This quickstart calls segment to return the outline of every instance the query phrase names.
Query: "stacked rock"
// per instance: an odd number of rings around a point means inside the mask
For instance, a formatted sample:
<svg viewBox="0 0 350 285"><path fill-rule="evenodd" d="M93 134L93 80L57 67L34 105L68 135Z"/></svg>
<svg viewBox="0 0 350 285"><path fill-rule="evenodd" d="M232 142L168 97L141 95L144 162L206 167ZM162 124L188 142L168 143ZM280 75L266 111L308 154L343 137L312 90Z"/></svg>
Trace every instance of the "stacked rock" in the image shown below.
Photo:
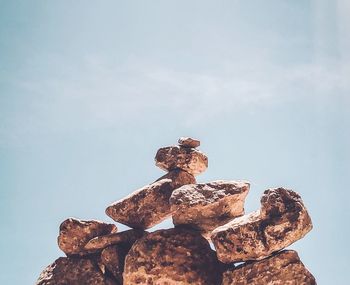
<svg viewBox="0 0 350 285"><path fill-rule="evenodd" d="M86 221L70 218L61 223L58 239L58 246L67 256L61 257L43 271L36 284L41 285L109 284L107 285L134 284L174 285L181 284L215 285L254 284L316 284L315 279L302 263L295 251L283 249L299 239L312 229L311 219L299 195L291 190L280 188L266 190L261 199L261 209L245 216L244 209L245 200L251 185L246 181L229 181L219 180L206 183L196 183L195 176L205 171L208 166L208 157L196 148L201 144L198 140L191 138L179 138L178 145L160 148L155 157L156 165L167 172L167 174L107 207L106 214L115 221L131 227L131 230L118 232L116 225L93 220ZM169 217L172 217L175 228L155 231L150 233L145 231ZM235 266L238 261L246 263ZM216 250L210 248L211 241Z"/></svg>

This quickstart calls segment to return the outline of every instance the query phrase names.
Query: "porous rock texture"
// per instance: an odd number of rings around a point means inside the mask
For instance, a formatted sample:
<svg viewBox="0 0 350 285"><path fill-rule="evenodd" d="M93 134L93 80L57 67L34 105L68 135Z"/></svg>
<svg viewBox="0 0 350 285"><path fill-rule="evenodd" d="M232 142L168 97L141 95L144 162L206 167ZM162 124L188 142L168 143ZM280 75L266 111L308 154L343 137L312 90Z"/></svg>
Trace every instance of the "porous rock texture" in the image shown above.
<svg viewBox="0 0 350 285"><path fill-rule="evenodd" d="M296 192L282 188L266 189L261 199L261 209L248 215L239 217L228 223L216 229L212 232L211 238L216 249L219 260L225 263L237 262L251 260L259 260L269 256L274 252L278 251L288 246L306 235L312 228L312 223L309 215L300 197Z"/></svg>
<svg viewBox="0 0 350 285"><path fill-rule="evenodd" d="M208 165L208 160L207 156L203 153L194 148L185 147L177 146L171 146L165 147L159 149L155 157L156 165L160 168L166 171L177 169L181 169L193 175L197 175L203 172L207 169Z"/></svg>
<svg viewBox="0 0 350 285"><path fill-rule="evenodd" d="M173 222L176 225L186 225L197 230L201 231L202 235L208 239L212 230L228 222L234 218L244 214L244 203L250 187L249 183L245 181L227 181L220 180L207 183L185 185L173 191L170 200Z"/></svg>
<svg viewBox="0 0 350 285"><path fill-rule="evenodd" d="M195 183L195 179L193 175L179 169L175 169L151 184L147 185L128 196L110 205L106 210L106 214L114 220L121 223L137 229L147 229L159 223L171 215L169 200L173 190L183 185L191 183Z"/></svg>
<svg viewBox="0 0 350 285"><path fill-rule="evenodd" d="M92 252L88 250L84 250L85 244L93 238L104 235L117 232L117 228L115 225L102 222L94 220L81 220L73 218L69 218L61 223L59 230L58 243L59 247L62 251L68 255L81 254L86 254Z"/></svg>
<svg viewBox="0 0 350 285"><path fill-rule="evenodd" d="M182 285L186 284L201 285L213 285L220 284L220 271L218 267L218 262L215 253L210 247L206 239L196 232L180 228L176 228L165 230L159 230L145 236L136 242L131 249L128 254L125 261L124 280L125 285L137 284L160 285Z"/></svg>
<svg viewBox="0 0 350 285"><path fill-rule="evenodd" d="M101 263L106 266L107 270L111 273L116 280L117 280L118 284L123 284L123 276L122 276L124 269L124 264L125 258L130 248L126 247L122 245L113 245L107 247L102 250L101 255Z"/></svg>
<svg viewBox="0 0 350 285"><path fill-rule="evenodd" d="M119 285L117 282L102 273L98 266L97 262L90 258L62 257L56 260L55 262L50 265L40 274L39 278L36 283L36 285L103 285Z"/></svg>
<svg viewBox="0 0 350 285"><path fill-rule="evenodd" d="M251 284L258 285L316 285L315 277L310 273L300 260L298 254L292 250L286 250L277 253L272 256L262 260L261 261L249 262L242 264L233 269L230 269L224 272L222 285L247 285Z"/></svg>
<svg viewBox="0 0 350 285"><path fill-rule="evenodd" d="M178 140L178 144L183 147L195 148L199 146L200 146L200 141L196 139L188 137L182 137Z"/></svg>

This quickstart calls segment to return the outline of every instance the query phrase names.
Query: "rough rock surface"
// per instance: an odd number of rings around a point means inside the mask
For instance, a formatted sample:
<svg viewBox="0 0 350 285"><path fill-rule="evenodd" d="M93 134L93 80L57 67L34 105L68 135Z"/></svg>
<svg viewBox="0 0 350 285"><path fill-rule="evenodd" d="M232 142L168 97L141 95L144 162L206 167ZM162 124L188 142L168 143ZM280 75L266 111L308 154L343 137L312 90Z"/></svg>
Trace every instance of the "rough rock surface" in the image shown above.
<svg viewBox="0 0 350 285"><path fill-rule="evenodd" d="M221 180L203 184L195 184L185 185L173 191L170 201L174 225L187 225L195 229L200 230L205 237L208 237L212 230L228 222L234 218L244 214L244 201L249 191L250 185L248 182L240 181L224 181Z"/></svg>
<svg viewBox="0 0 350 285"><path fill-rule="evenodd" d="M104 285L117 285L118 283L110 278L106 276L102 273L98 267L97 263L91 259L87 258L72 258L62 257L57 259L54 263L48 266L41 274L36 284L37 285Z"/></svg>
<svg viewBox="0 0 350 285"><path fill-rule="evenodd" d="M153 183L141 188L125 198L114 203L106 209L106 214L114 220L121 223L129 226L133 228L146 229L151 227L159 223L171 215L169 200L174 189L186 184L195 183L195 179L194 176L184 171L178 169L168 173Z"/></svg>
<svg viewBox="0 0 350 285"><path fill-rule="evenodd" d="M272 254L273 252L278 251L286 247L305 236L312 228L312 223L307 211L299 195L291 190L280 188L270 189L265 191L261 199L261 210L238 218L216 229L212 233L211 238L216 249L219 260L225 263L237 262L251 260L260 260Z"/></svg>
<svg viewBox="0 0 350 285"><path fill-rule="evenodd" d="M119 284L123 284L123 278L122 273L123 275L125 257L130 249L129 247L125 247L121 245L112 245L114 246L109 246L102 250L101 255L101 262L105 265L107 269L114 277L118 282Z"/></svg>
<svg viewBox="0 0 350 285"><path fill-rule="evenodd" d="M60 226L58 239L58 243L59 247L62 251L68 255L81 254L85 254L90 252L83 249L86 243L93 238L98 236L105 235L116 232L118 228L114 225L94 220L90 220L86 221L73 218L69 218L62 222Z"/></svg>
<svg viewBox="0 0 350 285"><path fill-rule="evenodd" d="M203 153L193 148L184 147L178 146L172 146L159 149L155 157L156 165L162 169L166 171L174 170L179 168L192 174L197 175L203 172L207 169L208 165L208 160L207 156Z"/></svg>
<svg viewBox="0 0 350 285"><path fill-rule="evenodd" d="M176 229L161 230L148 234L136 242L131 249L128 254L125 261L124 284L129 285L134 284L165 285L182 285L189 284L200 285L198 284L215 285L220 283L218 263L215 254L211 249L208 242L202 236L195 232L186 229L174 228Z"/></svg>
<svg viewBox="0 0 350 285"><path fill-rule="evenodd" d="M273 285L283 285L287 284L292 285L316 285L315 279L309 271L308 271L300 260L298 255L295 251L287 250L278 253L268 258L255 262L251 262L243 264L232 270L228 270L224 273L222 285L246 285L250 284Z"/></svg>
<svg viewBox="0 0 350 285"><path fill-rule="evenodd" d="M102 249L108 246L117 244L130 245L129 249L133 243L138 239L144 235L146 233L142 230L136 230L132 229L123 232L119 232L93 238L89 242L85 244L84 249L84 250L91 251L97 251Z"/></svg>
<svg viewBox="0 0 350 285"><path fill-rule="evenodd" d="M178 141L178 143L179 145L184 147L195 148L199 146L200 146L200 141L196 139L188 137L181 137Z"/></svg>

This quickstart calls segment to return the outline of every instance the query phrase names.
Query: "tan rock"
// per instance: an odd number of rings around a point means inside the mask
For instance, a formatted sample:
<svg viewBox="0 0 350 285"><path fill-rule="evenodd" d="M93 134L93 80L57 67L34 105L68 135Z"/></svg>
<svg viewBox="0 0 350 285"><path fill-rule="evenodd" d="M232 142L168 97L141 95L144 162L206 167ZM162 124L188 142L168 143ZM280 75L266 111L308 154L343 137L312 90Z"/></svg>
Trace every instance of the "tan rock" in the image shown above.
<svg viewBox="0 0 350 285"><path fill-rule="evenodd" d="M200 285L214 285L219 284L219 270L215 252L211 250L208 242L200 235L196 232L184 229L176 228L175 229L161 230L148 234L136 242L131 249L128 254L125 261L125 267L123 276L125 285L137 284L168 285L183 285L187 284Z"/></svg>
<svg viewBox="0 0 350 285"><path fill-rule="evenodd" d="M250 185L248 182L240 181L224 181L221 180L203 184L195 184L185 185L173 191L170 201L174 225L187 225L200 231L205 237L209 237L211 231L235 218L244 214L244 201L249 191Z"/></svg>
<svg viewBox="0 0 350 285"><path fill-rule="evenodd" d="M130 248L125 247L121 245L111 245L113 246L109 246L102 250L101 255L101 260L107 269L114 277L119 283L119 284L123 284L123 276L122 276L124 269L124 264L125 258Z"/></svg>
<svg viewBox="0 0 350 285"><path fill-rule="evenodd" d="M261 200L262 206L260 210L241 217L236 218L232 221L216 229L212 233L211 238L216 249L219 260L225 263L237 262L251 260L259 260L269 256L274 252L278 251L286 247L305 236L312 228L312 223L307 211L299 195L291 190L280 188L270 189L265 191Z"/></svg>
<svg viewBox="0 0 350 285"><path fill-rule="evenodd" d="M200 141L196 139L188 137L182 137L178 140L178 144L183 147L195 148L199 146L200 146Z"/></svg>
<svg viewBox="0 0 350 285"><path fill-rule="evenodd" d="M93 238L98 236L105 235L116 232L118 228L114 225L94 220L87 220L89 221L74 219L76 218L69 218L63 222L60 226L58 240L58 245L61 250L68 255L80 254L84 254L89 253L83 249L86 243Z"/></svg>
<svg viewBox="0 0 350 285"><path fill-rule="evenodd" d="M62 257L57 259L54 263L50 265L41 273L39 278L36 283L36 285L83 285L118 285L118 283L103 274L99 269L96 262L91 259L87 258L72 258Z"/></svg>
<svg viewBox="0 0 350 285"><path fill-rule="evenodd" d="M223 274L223 280L222 285L246 285L250 284L273 285L283 285L287 284L292 285L316 285L315 279L309 271L308 271L300 260L298 255L295 251L287 250L278 253L268 258L259 261L246 263L241 265L234 269L228 270Z"/></svg>
<svg viewBox="0 0 350 285"><path fill-rule="evenodd" d="M184 147L176 146L171 146L159 149L155 157L156 165L162 169L166 171L174 170L179 168L192 174L197 175L203 172L207 169L208 165L208 160L207 156L203 153L193 148Z"/></svg>
<svg viewBox="0 0 350 285"><path fill-rule="evenodd" d="M119 232L101 236L95 237L85 244L84 249L84 250L92 252L93 251L97 251L102 249L108 246L119 244L130 244L130 248L134 242L145 234L146 233L142 230L136 230L133 229L122 232Z"/></svg>
<svg viewBox="0 0 350 285"><path fill-rule="evenodd" d="M191 183L195 183L195 179L193 175L181 170L174 170L165 175L152 184L147 185L128 196L110 205L106 210L106 214L116 221L134 228L145 229L149 228L159 223L171 215L169 200L173 190L183 185Z"/></svg>

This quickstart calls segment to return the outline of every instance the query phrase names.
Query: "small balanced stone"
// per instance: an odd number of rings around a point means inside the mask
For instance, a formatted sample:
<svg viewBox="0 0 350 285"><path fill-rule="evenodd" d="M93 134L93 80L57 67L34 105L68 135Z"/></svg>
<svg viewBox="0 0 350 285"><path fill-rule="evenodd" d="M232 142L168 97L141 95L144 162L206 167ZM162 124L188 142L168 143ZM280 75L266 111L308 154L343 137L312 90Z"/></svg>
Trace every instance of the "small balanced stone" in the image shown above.
<svg viewBox="0 0 350 285"><path fill-rule="evenodd" d="M209 238L211 231L235 218L244 215L244 203L250 187L249 183L245 181L226 181L220 180L208 183L200 184L193 184L185 185L175 190L174 191L170 199L173 221L175 225L186 225L201 232L204 237Z"/></svg>
<svg viewBox="0 0 350 285"><path fill-rule="evenodd" d="M200 145L200 141L196 139L188 137L182 137L178 140L178 144L183 147L194 148L199 147Z"/></svg>
<svg viewBox="0 0 350 285"><path fill-rule="evenodd" d="M296 192L282 188L266 190L261 199L261 210L239 217L224 225L215 229L212 233L211 238L216 249L219 260L225 263L237 262L251 260L260 260L267 257L273 253L286 247L305 236L312 228L312 224L311 219L300 197Z"/></svg>
<svg viewBox="0 0 350 285"><path fill-rule="evenodd" d="M141 188L125 198L118 201L107 207L106 214L114 220L121 223L136 229L147 229L159 223L171 215L169 200L173 190L183 185L188 184L195 183L195 179L194 176L182 170L177 169L170 172L154 182Z"/></svg>
<svg viewBox="0 0 350 285"><path fill-rule="evenodd" d="M283 285L287 284L292 285L317 285L314 277L307 269L300 260L297 252L290 250L285 251L279 252L272 256L260 261L245 263L240 265L234 269L230 269L224 272L222 285L237 285L235 284L244 285L254 284L275 285Z"/></svg>
<svg viewBox="0 0 350 285"><path fill-rule="evenodd" d="M81 220L73 218L69 218L61 223L59 231L58 241L58 245L61 250L68 255L81 254L86 254L91 252L86 250L85 251L84 247L90 240L98 236L106 235L117 232L117 228L115 225L102 222L94 220Z"/></svg>
<svg viewBox="0 0 350 285"><path fill-rule="evenodd" d="M183 147L179 146L171 146L160 148L157 152L155 158L156 166L166 171L170 171L176 169L181 169L195 176L203 172L207 169L208 165L208 159L206 155L200 151L194 148Z"/></svg>
<svg viewBox="0 0 350 285"><path fill-rule="evenodd" d="M219 284L220 275L220 271L215 253L210 247L209 242L196 232L180 228L172 228L174 229L159 230L146 235L135 243L126 257L124 273L124 285L142 284L163 285L183 285L187 284L200 285L214 285Z"/></svg>
<svg viewBox="0 0 350 285"><path fill-rule="evenodd" d="M101 271L98 266L96 261L91 258L63 257L56 259L56 261L50 265L40 274L39 278L36 283L36 285L83 285L119 285L116 281L105 275Z"/></svg>

